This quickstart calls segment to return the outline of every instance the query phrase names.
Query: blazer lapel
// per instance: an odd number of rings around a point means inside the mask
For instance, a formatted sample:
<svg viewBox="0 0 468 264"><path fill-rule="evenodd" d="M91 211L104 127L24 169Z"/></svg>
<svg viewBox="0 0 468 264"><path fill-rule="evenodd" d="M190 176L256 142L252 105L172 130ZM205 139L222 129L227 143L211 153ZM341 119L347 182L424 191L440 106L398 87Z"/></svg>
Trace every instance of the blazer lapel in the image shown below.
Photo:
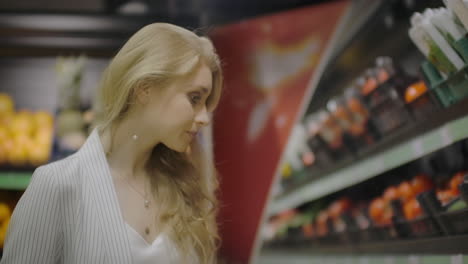
<svg viewBox="0 0 468 264"><path fill-rule="evenodd" d="M82 172L85 184L85 188L89 188L89 195L93 196L95 210L97 218L95 223L99 224L103 234L102 241L105 245L100 245L107 249L107 255L109 259L107 263L126 264L133 263L130 248L124 221L119 206L117 197L108 165L97 129L94 129L84 145L80 150L79 155L82 160L83 168Z"/></svg>

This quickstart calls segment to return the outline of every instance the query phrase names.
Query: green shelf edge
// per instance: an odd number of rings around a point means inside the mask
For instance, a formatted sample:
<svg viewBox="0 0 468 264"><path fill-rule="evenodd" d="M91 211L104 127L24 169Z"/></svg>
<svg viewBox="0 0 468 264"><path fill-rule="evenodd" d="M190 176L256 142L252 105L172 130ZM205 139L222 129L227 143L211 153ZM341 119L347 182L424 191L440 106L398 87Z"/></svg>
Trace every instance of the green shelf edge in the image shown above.
<svg viewBox="0 0 468 264"><path fill-rule="evenodd" d="M376 155L357 162L352 165L333 172L309 183L286 195L275 198L268 209L268 215L273 215L285 210L297 207L302 204L325 196L332 193L351 186L369 179L401 165L417 159L437 150L445 147L457 141L468 138L468 115L464 117L451 121L440 127L425 133Z"/></svg>
<svg viewBox="0 0 468 264"><path fill-rule="evenodd" d="M264 252L260 255L258 263L260 264L275 263L322 264L381 264L385 263L400 264L412 264L416 263L423 264L468 264L468 256L459 254L451 255L403 255L357 255L329 256L325 255L297 254L296 252L280 251L276 252Z"/></svg>
<svg viewBox="0 0 468 264"><path fill-rule="evenodd" d="M29 184L33 173L31 172L0 172L0 189L7 190L25 190Z"/></svg>

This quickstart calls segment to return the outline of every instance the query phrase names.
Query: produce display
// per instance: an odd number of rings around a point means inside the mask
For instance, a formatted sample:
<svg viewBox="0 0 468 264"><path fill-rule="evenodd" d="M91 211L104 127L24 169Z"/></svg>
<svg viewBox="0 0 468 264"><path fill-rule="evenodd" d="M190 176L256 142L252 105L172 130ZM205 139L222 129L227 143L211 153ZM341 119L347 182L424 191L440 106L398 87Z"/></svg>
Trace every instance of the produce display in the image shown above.
<svg viewBox="0 0 468 264"><path fill-rule="evenodd" d="M34 166L38 166L45 163L50 159L52 147L54 124L52 114L42 111L33 112L26 110L15 111L14 102L11 97L6 94L0 93L0 166L23 167Z"/></svg>
<svg viewBox="0 0 468 264"><path fill-rule="evenodd" d="M426 61L422 63L421 68L425 81L444 107L449 106L467 97L468 97L468 82L465 77L468 70L468 40L467 36L468 28L468 6L466 1L458 0L448 0L444 2L447 8L442 7L434 9L429 8L420 13L418 12L414 13L411 18L411 27L408 34L412 41L422 54L426 57Z"/></svg>
<svg viewBox="0 0 468 264"><path fill-rule="evenodd" d="M392 59L388 57L378 57L373 67L369 68L339 95L329 100L325 108L306 116L301 124L297 125L287 150L286 161L284 166L292 169L283 175L283 185L287 187L289 182L294 182L294 175L311 169L322 170L332 168L336 163L344 160L357 159L360 153L379 143L383 139L415 121L428 119L435 111L440 111L440 104L422 80L414 76L410 76L393 63Z"/></svg>
<svg viewBox="0 0 468 264"><path fill-rule="evenodd" d="M414 168L419 168L420 172L411 177L403 177L399 182L394 179L388 181L384 178L394 174L390 172L382 175L381 181L385 187L376 195L361 194L358 199L345 195L332 199L324 198L285 212L270 219L267 239L272 245L293 246L297 244L305 245L309 242L332 246L338 243L362 243L385 240L443 236L447 235L468 234L468 225L465 220L468 215L468 174L467 170L468 150L464 142L459 142L433 153L414 162L413 169L408 169L408 173L414 173ZM425 163L433 163L435 157L438 162L429 166ZM453 156L460 160L454 161ZM433 221L436 216L439 220Z"/></svg>
<svg viewBox="0 0 468 264"><path fill-rule="evenodd" d="M3 246L6 234L10 220L12 212L12 211L8 205L4 203L0 203L0 247L2 248Z"/></svg>

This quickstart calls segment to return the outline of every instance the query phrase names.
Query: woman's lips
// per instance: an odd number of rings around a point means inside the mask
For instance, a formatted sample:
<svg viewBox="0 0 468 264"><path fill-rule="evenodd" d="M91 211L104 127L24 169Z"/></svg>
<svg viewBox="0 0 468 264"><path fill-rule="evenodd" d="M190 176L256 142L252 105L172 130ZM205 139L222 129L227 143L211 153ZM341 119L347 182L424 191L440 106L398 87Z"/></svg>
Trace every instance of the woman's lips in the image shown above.
<svg viewBox="0 0 468 264"><path fill-rule="evenodd" d="M198 132L192 132L188 131L187 133L193 138L195 138L196 137Z"/></svg>

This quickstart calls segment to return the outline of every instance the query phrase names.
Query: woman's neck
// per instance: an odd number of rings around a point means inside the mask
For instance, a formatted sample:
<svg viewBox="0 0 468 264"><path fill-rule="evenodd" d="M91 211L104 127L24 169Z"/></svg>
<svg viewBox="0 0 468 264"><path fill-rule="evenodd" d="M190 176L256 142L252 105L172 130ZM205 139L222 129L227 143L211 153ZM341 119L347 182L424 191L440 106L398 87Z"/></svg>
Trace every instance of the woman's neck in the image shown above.
<svg viewBox="0 0 468 264"><path fill-rule="evenodd" d="M144 133L140 133L139 126L132 124L131 120L125 119L108 127L103 133L103 137L106 139L104 148L106 151L109 164L112 169L118 171L122 177L130 177L135 178L146 173L146 164L149 159L154 146L155 146L154 139L148 138Z"/></svg>

